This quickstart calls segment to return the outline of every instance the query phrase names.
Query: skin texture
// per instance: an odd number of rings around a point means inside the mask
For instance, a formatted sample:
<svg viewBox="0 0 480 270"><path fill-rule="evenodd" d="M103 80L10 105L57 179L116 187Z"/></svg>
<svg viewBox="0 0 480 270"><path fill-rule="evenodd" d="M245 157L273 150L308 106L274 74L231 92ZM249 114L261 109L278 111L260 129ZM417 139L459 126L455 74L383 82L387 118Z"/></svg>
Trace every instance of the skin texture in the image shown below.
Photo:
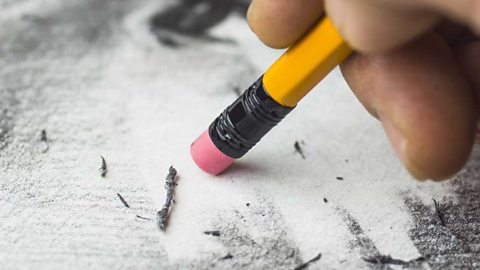
<svg viewBox="0 0 480 270"><path fill-rule="evenodd" d="M253 0L248 13L250 27L264 43L275 48L288 47L301 37L326 13L330 16L335 26L345 39L357 52L340 66L346 80L359 100L372 115L380 120L393 147L409 172L418 179L442 180L451 177L463 167L469 156L476 138L478 117L478 98L480 90L480 13L480 0L313 0Z"/></svg>

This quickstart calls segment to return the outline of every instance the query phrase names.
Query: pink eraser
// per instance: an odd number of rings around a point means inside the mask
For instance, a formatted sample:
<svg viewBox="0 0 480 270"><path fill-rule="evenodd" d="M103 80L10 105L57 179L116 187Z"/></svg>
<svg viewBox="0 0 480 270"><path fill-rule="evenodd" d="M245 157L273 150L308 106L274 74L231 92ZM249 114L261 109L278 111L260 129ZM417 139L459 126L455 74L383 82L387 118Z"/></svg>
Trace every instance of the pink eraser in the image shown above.
<svg viewBox="0 0 480 270"><path fill-rule="evenodd" d="M190 152L193 159L199 168L208 173L213 175L217 175L221 173L226 169L233 163L235 159L231 158L220 151L212 141L209 135L208 130L207 130L201 134L200 137L195 140L191 146Z"/></svg>

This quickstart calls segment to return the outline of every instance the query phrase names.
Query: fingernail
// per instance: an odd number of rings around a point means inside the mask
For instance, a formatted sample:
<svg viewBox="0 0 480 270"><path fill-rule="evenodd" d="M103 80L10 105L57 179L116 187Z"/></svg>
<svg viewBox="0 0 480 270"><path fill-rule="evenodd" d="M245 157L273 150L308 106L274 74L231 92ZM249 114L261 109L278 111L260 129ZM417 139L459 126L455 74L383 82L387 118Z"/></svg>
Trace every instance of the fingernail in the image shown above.
<svg viewBox="0 0 480 270"><path fill-rule="evenodd" d="M427 180L428 178L426 174L420 168L415 162L414 158L410 157L408 151L408 140L406 136L402 130L387 116L381 113L378 113L379 119L380 119L390 141L390 142L398 156L409 172L417 179L421 181Z"/></svg>

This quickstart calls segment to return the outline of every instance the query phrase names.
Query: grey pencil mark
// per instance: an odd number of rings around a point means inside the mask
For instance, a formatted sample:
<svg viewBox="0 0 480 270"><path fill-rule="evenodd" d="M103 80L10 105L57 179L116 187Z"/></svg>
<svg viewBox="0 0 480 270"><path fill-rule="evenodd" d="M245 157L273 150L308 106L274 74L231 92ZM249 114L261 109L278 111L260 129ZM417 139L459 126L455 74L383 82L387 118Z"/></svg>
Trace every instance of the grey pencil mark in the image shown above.
<svg viewBox="0 0 480 270"><path fill-rule="evenodd" d="M313 263L319 260L320 259L322 254L320 253L313 258L302 264L297 266L297 267L293 268L296 270L301 270L305 269L311 265Z"/></svg>
<svg viewBox="0 0 480 270"><path fill-rule="evenodd" d="M99 169L100 175L100 176L104 178L105 176L106 178L107 170L107 166L105 158L102 156L100 156L101 160L101 165Z"/></svg>
<svg viewBox="0 0 480 270"><path fill-rule="evenodd" d="M474 202L465 201L459 194L458 198L459 202L448 201L442 202L441 213L444 222L448 216L448 220L443 227L435 209L433 211L430 206L426 205L419 199L409 193L405 193L405 204L413 220L413 224L412 229L408 232L409 236L421 255L427 258L426 261L432 269L456 268L475 268L480 261L480 255L478 248L480 241L479 233L480 229L478 225L480 219L475 215L479 213L480 208L473 198L469 198ZM464 182L459 190L467 188L470 185ZM474 195L471 189L468 196ZM476 195L480 194L480 190L478 190Z"/></svg>
<svg viewBox="0 0 480 270"><path fill-rule="evenodd" d="M239 86L236 84L232 84L231 87L232 90L238 98L240 95L241 97L242 93L240 86Z"/></svg>
<svg viewBox="0 0 480 270"><path fill-rule="evenodd" d="M344 217L347 227L350 232L354 237L353 241L351 242L352 248L358 248L361 255L366 257L379 255L380 254L375 244L364 232L358 221L349 213L345 210L339 210Z"/></svg>
<svg viewBox="0 0 480 270"><path fill-rule="evenodd" d="M381 256L381 255L374 242L367 236L357 220L347 210L339 208L339 212L344 218L347 228L350 232L354 238L350 242L350 248L352 252L360 255L361 257L366 258L372 257ZM390 269L389 265L385 265L380 269ZM378 269L378 266L374 267Z"/></svg>
<svg viewBox="0 0 480 270"><path fill-rule="evenodd" d="M165 202L161 210L157 212L157 220L158 226L161 231L165 231L167 223L168 214L172 203L174 193L175 181L177 173L177 172L173 166L170 166L168 175L167 176L165 180L165 188L167 192Z"/></svg>
<svg viewBox="0 0 480 270"><path fill-rule="evenodd" d="M412 220L412 226L408 233L411 240L421 255L427 257L429 266L433 269L478 269L480 266L480 204L478 198L480 198L480 182L478 178L480 171L480 151L473 151L469 162L463 171L452 180L445 184L446 188L453 192L453 196L447 196L442 199L440 210L445 223L442 227L435 211L431 206L424 204L422 200L412 195L412 192L407 190L403 195L407 209L411 216Z"/></svg>
<svg viewBox="0 0 480 270"><path fill-rule="evenodd" d="M216 242L223 245L225 251L231 254L233 258L226 260L218 260L227 253L215 254L217 259L211 262L216 267L206 267L211 269L293 269L302 262L298 248L288 235L282 215L273 204L261 197L258 200L252 203L249 209L244 208L245 212L225 210L220 211L212 221L211 227L221 232L221 237L215 238ZM258 230L264 232L259 235L251 232ZM202 269L202 267L191 267L189 268ZM260 216L260 212L264 213L265 217ZM206 260L210 264L211 258ZM246 217L248 221L245 222Z"/></svg>
<svg viewBox="0 0 480 270"><path fill-rule="evenodd" d="M364 261L373 264L378 264L385 265L389 264L394 265L403 265L405 266L414 264L418 264L423 262L427 259L423 256L407 261L393 258L389 255L376 255L378 256L366 257L362 258Z"/></svg>
<svg viewBox="0 0 480 270"><path fill-rule="evenodd" d="M393 259L390 255L385 255L380 253L373 241L366 235L358 222L354 217L345 210L340 210L343 214L348 228L355 238L352 243L352 248L359 248L359 252L365 262L381 266L381 269L390 269L389 265L410 265L423 263L426 259L426 255L423 255L420 257L410 261L402 261L397 259Z"/></svg>
<svg viewBox="0 0 480 270"><path fill-rule="evenodd" d="M122 203L126 208L130 208L129 204L127 202L120 193L117 193L118 198L119 198Z"/></svg>

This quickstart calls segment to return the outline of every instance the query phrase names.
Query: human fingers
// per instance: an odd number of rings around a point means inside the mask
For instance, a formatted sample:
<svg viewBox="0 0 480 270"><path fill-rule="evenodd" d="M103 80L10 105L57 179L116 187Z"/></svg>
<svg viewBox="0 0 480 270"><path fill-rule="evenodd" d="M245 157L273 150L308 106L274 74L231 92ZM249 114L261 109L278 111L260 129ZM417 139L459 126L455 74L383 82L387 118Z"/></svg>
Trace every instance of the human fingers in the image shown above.
<svg viewBox="0 0 480 270"><path fill-rule="evenodd" d="M319 19L323 13L323 0L253 0L249 8L247 16L250 27L263 42L269 46L275 48L284 48L290 46L309 30Z"/></svg>
<svg viewBox="0 0 480 270"><path fill-rule="evenodd" d="M414 42L389 52L369 55L355 55L342 65L342 70L347 81L360 101L362 102L369 112L380 119L393 146L401 160L412 175L419 179L442 180L455 174L465 163L473 145L477 115L475 97L466 77L462 71L446 42L435 33L431 33Z"/></svg>

